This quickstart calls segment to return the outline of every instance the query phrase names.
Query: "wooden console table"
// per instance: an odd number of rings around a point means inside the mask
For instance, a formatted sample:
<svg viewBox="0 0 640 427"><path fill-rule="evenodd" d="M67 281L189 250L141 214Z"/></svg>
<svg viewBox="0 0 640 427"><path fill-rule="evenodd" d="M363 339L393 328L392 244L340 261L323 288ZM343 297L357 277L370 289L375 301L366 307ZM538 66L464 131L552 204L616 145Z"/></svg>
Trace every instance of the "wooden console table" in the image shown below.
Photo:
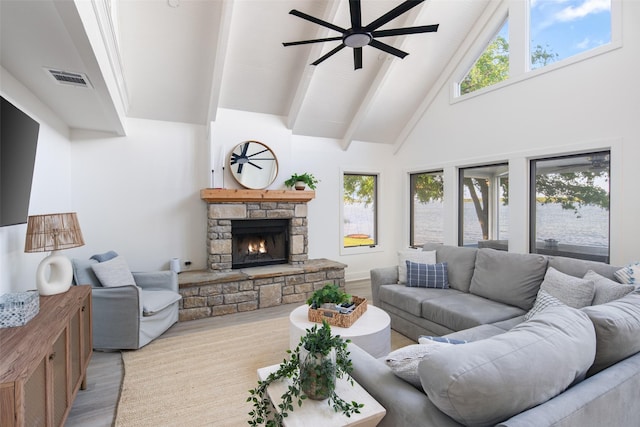
<svg viewBox="0 0 640 427"><path fill-rule="evenodd" d="M91 286L72 286L70 290L61 294L40 297L39 313L24 326L0 329L0 426L6 427L41 426L63 426L78 390L86 387L86 370L92 355L92 339Z"/></svg>

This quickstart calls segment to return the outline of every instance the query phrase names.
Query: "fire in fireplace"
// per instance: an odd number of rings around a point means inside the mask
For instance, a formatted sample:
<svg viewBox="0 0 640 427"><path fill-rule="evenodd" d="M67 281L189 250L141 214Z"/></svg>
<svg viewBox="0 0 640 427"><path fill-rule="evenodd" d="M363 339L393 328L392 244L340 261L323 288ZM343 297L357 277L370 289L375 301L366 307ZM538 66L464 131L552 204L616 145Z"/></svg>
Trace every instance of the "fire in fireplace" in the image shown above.
<svg viewBox="0 0 640 427"><path fill-rule="evenodd" d="M257 219L255 220L233 220L231 224L232 232L232 269L287 263L289 246L289 219Z"/></svg>

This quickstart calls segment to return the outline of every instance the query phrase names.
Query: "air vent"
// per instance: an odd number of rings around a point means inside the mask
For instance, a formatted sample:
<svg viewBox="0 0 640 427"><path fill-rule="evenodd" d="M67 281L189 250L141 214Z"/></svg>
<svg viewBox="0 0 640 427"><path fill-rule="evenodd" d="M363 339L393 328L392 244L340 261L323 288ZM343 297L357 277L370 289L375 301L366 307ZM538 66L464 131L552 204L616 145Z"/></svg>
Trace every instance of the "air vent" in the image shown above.
<svg viewBox="0 0 640 427"><path fill-rule="evenodd" d="M64 71L50 68L45 68L45 70L58 84L74 86L76 87L93 88L88 78L85 74L81 73Z"/></svg>

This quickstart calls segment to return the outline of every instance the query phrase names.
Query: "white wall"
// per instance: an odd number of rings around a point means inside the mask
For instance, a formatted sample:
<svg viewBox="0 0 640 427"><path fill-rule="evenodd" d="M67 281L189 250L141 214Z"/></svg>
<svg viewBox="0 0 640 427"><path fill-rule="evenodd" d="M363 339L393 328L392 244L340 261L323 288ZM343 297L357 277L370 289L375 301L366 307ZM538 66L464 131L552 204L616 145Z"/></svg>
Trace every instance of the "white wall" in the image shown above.
<svg viewBox="0 0 640 427"><path fill-rule="evenodd" d="M396 159L396 165L407 165L404 171L444 167L446 176L456 179L455 167L506 161L510 161L510 180L514 190L510 195L510 251L528 252L527 198L528 160L536 156L553 155L602 148L611 148L612 157L611 176L611 263L619 265L640 259L640 247L633 236L640 236L640 224L637 220L637 213L640 209L640 170L637 165L640 154L640 87L635 84L640 63L640 28L635 24L640 18L640 2L625 2L623 14L623 39L621 48L497 89L463 101L451 102L448 86L443 89L402 147ZM447 244L457 244L455 205L449 204L446 227ZM456 198L456 183L445 190L450 198Z"/></svg>
<svg viewBox="0 0 640 427"><path fill-rule="evenodd" d="M74 206L76 206L86 245L78 250L78 256L87 257L113 249L123 256L133 271L148 271L168 268L170 258L179 257L183 263L188 260L192 262L191 269L200 269L206 267L206 207L199 197L200 189L208 186L208 146L206 128L202 126L137 119L129 119L127 123L128 135L124 137L115 137L83 131L73 131L72 136L72 190Z"/></svg>
<svg viewBox="0 0 640 427"><path fill-rule="evenodd" d="M387 251L398 243L396 237L398 207L384 203L380 206L381 214L380 240L382 248L370 249L364 254L342 255L340 235L340 180L342 171L381 173L381 197L394 192L397 187L397 174L389 160L392 156L392 147L388 145L353 142L348 151L342 150L337 140L294 135L286 128L282 117L231 110L219 110L212 137L213 169L221 170L220 156L225 156L238 144L247 140L256 140L264 143L274 151L278 159L279 171L276 179L269 189L285 189L284 182L293 173L310 172L320 180L316 190L316 198L308 203L309 241L309 258L326 258L347 264L346 276L348 280L367 278L371 267L377 265L392 265L395 261L394 255L390 258ZM224 188L240 188L226 168L224 183ZM216 171L215 186L221 186L222 178Z"/></svg>
<svg viewBox="0 0 640 427"><path fill-rule="evenodd" d="M3 68L0 68L0 91L4 97L33 118L40 124L36 157L29 210L29 215L73 211L74 207L71 202L70 171L70 145L67 126L31 93ZM39 263L47 254L43 253L24 253L26 230L26 224L0 227L0 294L35 289L35 272ZM75 249L64 252L72 254Z"/></svg>

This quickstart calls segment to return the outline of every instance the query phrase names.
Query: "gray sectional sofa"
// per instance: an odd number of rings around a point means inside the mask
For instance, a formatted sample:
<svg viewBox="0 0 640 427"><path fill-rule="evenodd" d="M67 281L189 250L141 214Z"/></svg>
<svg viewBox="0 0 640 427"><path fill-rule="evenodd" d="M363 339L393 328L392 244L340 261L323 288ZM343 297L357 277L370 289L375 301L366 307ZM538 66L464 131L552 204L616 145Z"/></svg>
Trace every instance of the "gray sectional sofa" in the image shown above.
<svg viewBox="0 0 640 427"><path fill-rule="evenodd" d="M591 297L604 303L576 309L551 298L556 303L545 309L538 294L548 272L561 272L564 277L582 278L590 270L603 277L613 280L618 267L596 262L531 254L518 254L488 249L465 248L441 245L425 245L424 251L436 251L436 261L448 265L449 289L438 289L409 287L398 283L398 266L371 270L373 303L389 313L393 329L415 340L422 336L439 336L470 341L461 345L439 344L423 354L416 363L417 386L400 378L383 359L376 359L350 343L355 379L386 408L387 414L380 425L397 427L480 425L521 426L636 426L640 418L640 292L629 285L619 298L595 283Z"/></svg>

